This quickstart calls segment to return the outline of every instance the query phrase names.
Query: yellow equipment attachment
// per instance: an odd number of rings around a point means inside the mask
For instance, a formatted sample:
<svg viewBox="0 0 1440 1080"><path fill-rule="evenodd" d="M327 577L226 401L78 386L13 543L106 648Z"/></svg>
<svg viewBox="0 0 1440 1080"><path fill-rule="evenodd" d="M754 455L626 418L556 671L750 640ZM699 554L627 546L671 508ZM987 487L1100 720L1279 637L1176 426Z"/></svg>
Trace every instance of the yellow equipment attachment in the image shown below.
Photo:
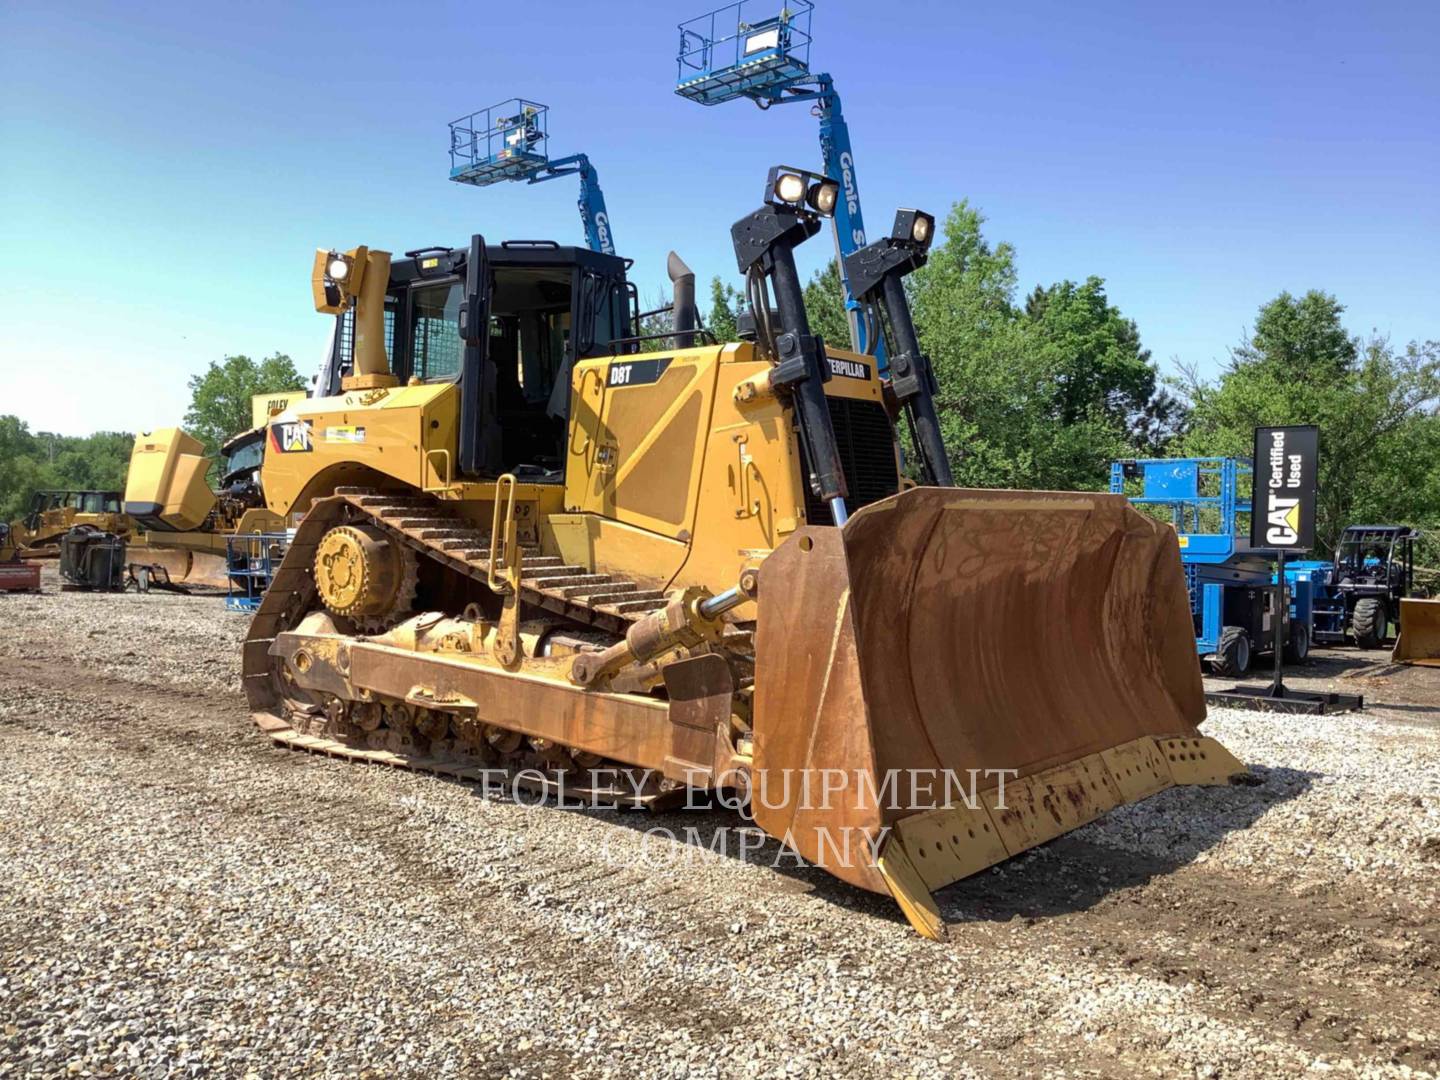
<svg viewBox="0 0 1440 1080"><path fill-rule="evenodd" d="M1392 652L1392 659L1396 662L1426 666L1440 667L1440 600L1434 599L1402 598L1400 602L1399 619L1399 633Z"/></svg>
<svg viewBox="0 0 1440 1080"><path fill-rule="evenodd" d="M209 488L206 475L211 463L200 440L173 426L139 434L133 447L124 496L125 512L146 531L142 540L130 546L131 561L164 567L173 581L224 589L229 581L226 538L237 533L275 533L284 529L284 518L265 508L251 475L258 475L266 430L264 426L231 439L222 449L222 477L240 477L235 493L218 494ZM301 394L257 395L252 404L257 414L272 418L271 409L305 397Z"/></svg>
<svg viewBox="0 0 1440 1080"><path fill-rule="evenodd" d="M200 441L173 426L142 433L136 438L126 479L125 500L126 512L141 521L147 528L169 532L185 532L200 529L214 506L215 498L206 481L209 460Z"/></svg>
<svg viewBox="0 0 1440 1080"><path fill-rule="evenodd" d="M1224 783L1244 767L1198 730L1205 708L1178 550L1167 529L1133 511L1118 495L916 488L867 507L841 528L807 528L769 557L760 572L754 721L756 822L806 857L857 886L893 893L919 930L932 931L930 892L1173 784ZM792 781L807 775L829 785L828 801Z"/></svg>
<svg viewBox="0 0 1440 1080"><path fill-rule="evenodd" d="M960 490L948 485L927 362L918 350L898 275L924 262L913 211L850 277L891 333L891 378L881 378L874 357L823 346L810 332L789 248L820 229L811 210L769 203L731 230L757 309L766 311L753 342L701 343L678 276L674 339L644 353L627 333L625 263L615 257L535 242L419 251L381 271L366 248L316 258L316 306L363 326L383 301L394 317L388 386L373 370L357 385L341 332L319 395L270 420L262 480L268 510L301 521L244 644L244 683L257 725L279 744L342 757L524 786L610 803L669 804L690 788L738 792L767 833L854 886L891 895L921 934L945 933L932 891L1171 785L1224 783L1244 767L1198 728L1205 714L1183 570L1172 533L1110 494ZM914 433L921 487L902 480L895 417ZM831 206L835 193L805 194L806 174L790 169L771 187Z"/></svg>

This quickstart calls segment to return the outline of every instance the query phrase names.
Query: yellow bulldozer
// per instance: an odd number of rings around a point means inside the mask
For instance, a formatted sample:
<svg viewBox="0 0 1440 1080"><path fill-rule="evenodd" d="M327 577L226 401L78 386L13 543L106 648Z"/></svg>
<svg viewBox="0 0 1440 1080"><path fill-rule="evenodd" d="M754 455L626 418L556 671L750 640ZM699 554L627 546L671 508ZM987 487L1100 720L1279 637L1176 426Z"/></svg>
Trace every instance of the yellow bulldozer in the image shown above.
<svg viewBox="0 0 1440 1080"><path fill-rule="evenodd" d="M26 516L9 524L8 546L13 547L18 557L28 559L54 558L59 556L62 538L74 527L88 526L98 531L126 537L133 533L134 523L122 512L120 493L115 491L63 489L36 491Z"/></svg>
<svg viewBox="0 0 1440 1080"><path fill-rule="evenodd" d="M365 247L317 251L311 282L317 309L338 320L327 384L268 423L261 484L269 511L300 524L244 642L243 681L258 727L283 746L478 780L502 775L515 785L608 803L667 806L697 789L738 795L765 833L852 885L893 896L915 929L938 939L945 931L932 891L1174 784L1223 784L1244 767L1198 728L1205 709L1183 574L1173 534L1109 494L955 489L934 410L935 383L907 307L902 277L925 263L934 218L901 210L891 235L856 252L845 265L864 315L885 333L890 368L812 334L792 253L835 207L836 181L782 166L768 176L763 205L734 224L731 238L750 302L751 330L741 341L714 342L697 323L693 277L672 254L673 326L663 337L637 338L638 306L624 259L548 242L512 241L391 254Z"/></svg>

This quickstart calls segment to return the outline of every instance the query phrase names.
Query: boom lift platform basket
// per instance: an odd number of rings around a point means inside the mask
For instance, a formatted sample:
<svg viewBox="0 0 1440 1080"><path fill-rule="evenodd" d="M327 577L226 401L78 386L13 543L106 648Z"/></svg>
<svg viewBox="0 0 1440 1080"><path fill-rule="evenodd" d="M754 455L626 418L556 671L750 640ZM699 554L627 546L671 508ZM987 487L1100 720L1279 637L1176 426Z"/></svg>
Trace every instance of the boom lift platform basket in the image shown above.
<svg viewBox="0 0 1440 1080"><path fill-rule="evenodd" d="M707 106L743 97L770 102L787 86L809 76L810 23L813 6L808 0L790 0L776 14L772 0L742 0L681 23L676 93Z"/></svg>
<svg viewBox="0 0 1440 1080"><path fill-rule="evenodd" d="M548 163L548 106L515 97L451 122L450 179L484 187L501 181L523 179Z"/></svg>

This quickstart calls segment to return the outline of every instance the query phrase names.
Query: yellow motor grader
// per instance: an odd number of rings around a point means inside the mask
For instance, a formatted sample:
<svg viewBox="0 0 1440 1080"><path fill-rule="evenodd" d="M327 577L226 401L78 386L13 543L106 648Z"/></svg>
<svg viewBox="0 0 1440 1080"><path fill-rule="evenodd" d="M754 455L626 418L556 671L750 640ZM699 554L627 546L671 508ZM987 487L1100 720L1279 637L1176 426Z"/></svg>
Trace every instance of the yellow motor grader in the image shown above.
<svg viewBox="0 0 1440 1080"><path fill-rule="evenodd" d="M390 254L364 247L317 251L312 279L316 308L339 319L327 386L270 420L261 475L268 509L300 524L244 643L244 685L257 723L277 744L477 780L502 772L511 782L605 802L663 805L696 788L741 793L764 832L856 887L893 895L916 930L935 938L945 931L931 892L1170 785L1223 783L1244 768L1197 728L1205 713L1181 562L1171 533L1109 494L955 489L940 440L930 367L917 342L901 279L925 261L934 219L901 210L891 235L855 253L846 268L865 315L885 331L890 365L828 345L811 332L792 253L834 208L838 184L798 169L772 170L763 205L734 224L732 238L754 319L750 339L717 343L697 325L692 277L673 255L674 328L661 339L637 338L638 304L623 259L547 242L512 241Z"/></svg>

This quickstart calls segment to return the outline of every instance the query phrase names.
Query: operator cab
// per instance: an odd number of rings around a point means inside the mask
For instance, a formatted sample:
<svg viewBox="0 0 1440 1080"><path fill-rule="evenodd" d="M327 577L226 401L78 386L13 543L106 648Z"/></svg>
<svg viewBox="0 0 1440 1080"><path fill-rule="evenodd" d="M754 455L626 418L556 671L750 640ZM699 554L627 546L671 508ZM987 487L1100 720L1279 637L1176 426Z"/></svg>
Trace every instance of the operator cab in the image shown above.
<svg viewBox="0 0 1440 1080"><path fill-rule="evenodd" d="M34 495L26 523L29 529L37 528L42 513L69 508L84 514L119 513L121 498L119 492L58 490L39 491Z"/></svg>
<svg viewBox="0 0 1440 1080"><path fill-rule="evenodd" d="M422 248L392 261L384 309L384 335L390 370L400 383L449 381L461 387L460 472L479 478L511 472L526 482L562 483L571 368L576 360L612 352L637 323L638 297L625 276L629 260L547 241L511 241L485 246L478 236L469 248ZM322 394L338 394L341 377L352 369L353 311L340 315ZM468 301L484 312L485 333L462 339L461 318ZM480 274L470 274L470 262L480 253Z"/></svg>
<svg viewBox="0 0 1440 1080"><path fill-rule="evenodd" d="M260 427L240 434L227 441L221 448L219 468L220 492L249 506L258 506L262 503L261 473L264 457L266 428Z"/></svg>

